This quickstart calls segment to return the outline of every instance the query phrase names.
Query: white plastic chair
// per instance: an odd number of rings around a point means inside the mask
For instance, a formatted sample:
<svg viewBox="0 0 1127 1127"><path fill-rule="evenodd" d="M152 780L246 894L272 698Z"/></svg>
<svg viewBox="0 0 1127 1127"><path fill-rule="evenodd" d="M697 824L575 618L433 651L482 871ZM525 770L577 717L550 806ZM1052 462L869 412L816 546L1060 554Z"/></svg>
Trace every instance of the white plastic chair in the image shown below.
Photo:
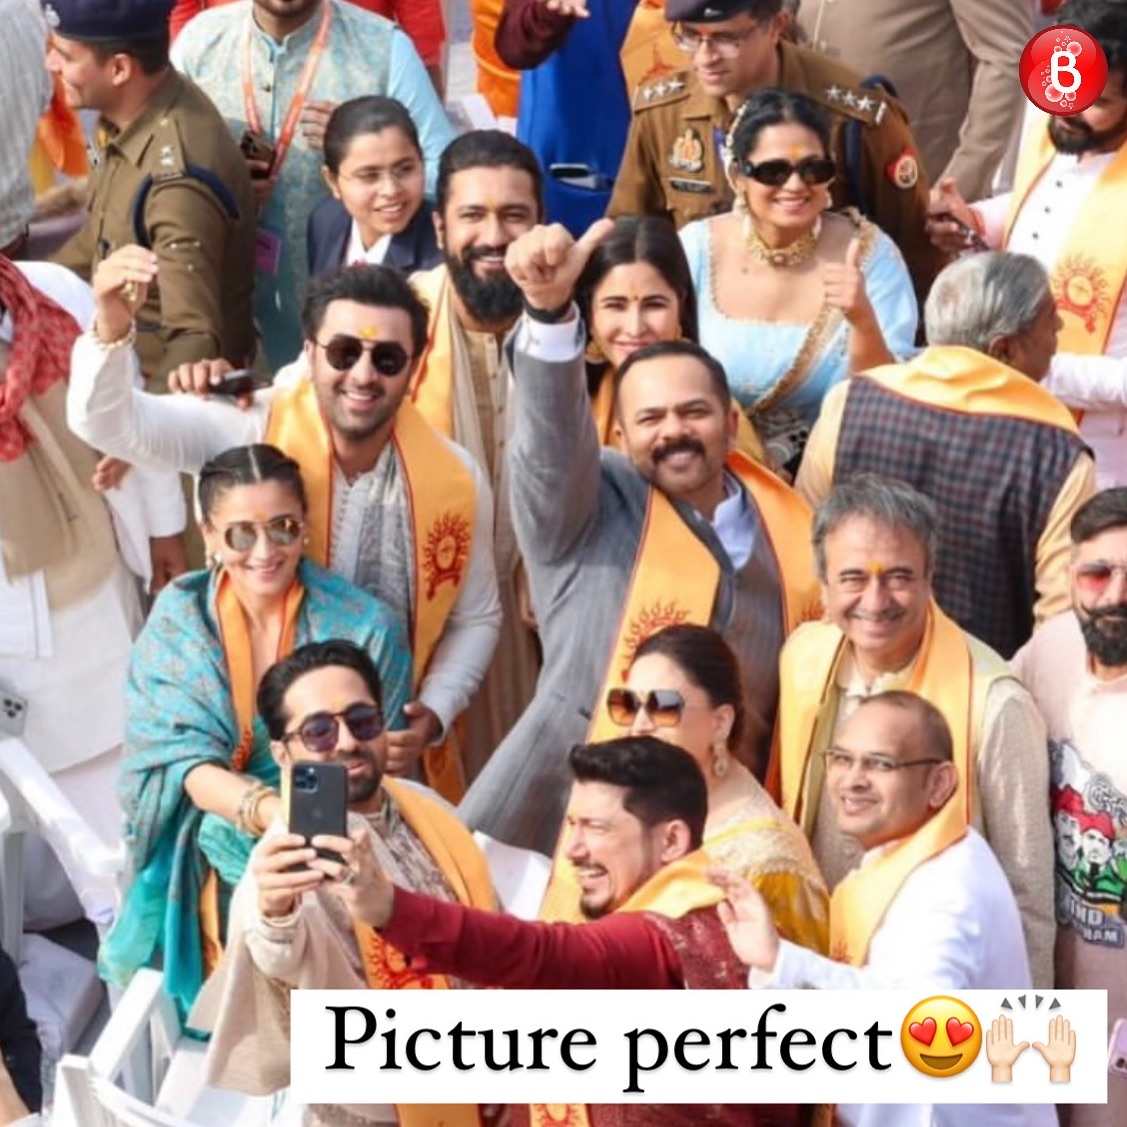
<svg viewBox="0 0 1127 1127"><path fill-rule="evenodd" d="M183 1036L172 1000L163 992L161 973L147 968L135 975L87 1058L67 1054L58 1065L52 1127L198 1127L263 1127L281 1122L275 1117L280 1101L272 1098L257 1098L207 1087L203 1081L206 1044ZM122 1076L130 1073L129 1093L122 1085ZM138 1057L147 1058L147 1068L137 1068Z"/></svg>

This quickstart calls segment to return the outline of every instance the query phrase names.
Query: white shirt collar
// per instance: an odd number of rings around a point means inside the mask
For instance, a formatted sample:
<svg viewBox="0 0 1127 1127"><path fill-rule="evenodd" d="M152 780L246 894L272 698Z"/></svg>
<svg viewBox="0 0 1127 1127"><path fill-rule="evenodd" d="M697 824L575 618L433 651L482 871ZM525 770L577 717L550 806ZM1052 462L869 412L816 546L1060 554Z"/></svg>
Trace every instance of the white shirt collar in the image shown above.
<svg viewBox="0 0 1127 1127"><path fill-rule="evenodd" d="M345 256L345 265L349 266L363 264L379 265L383 263L386 257L392 236L387 234L380 238L369 248L365 250L358 225L354 219L351 224L349 240Z"/></svg>

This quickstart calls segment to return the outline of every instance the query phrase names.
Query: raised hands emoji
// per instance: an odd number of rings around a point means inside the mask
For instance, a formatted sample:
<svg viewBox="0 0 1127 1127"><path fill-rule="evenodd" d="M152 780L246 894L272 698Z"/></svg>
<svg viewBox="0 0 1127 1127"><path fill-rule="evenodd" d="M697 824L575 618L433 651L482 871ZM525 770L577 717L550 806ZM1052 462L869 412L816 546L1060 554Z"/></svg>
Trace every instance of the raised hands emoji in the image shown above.
<svg viewBox="0 0 1127 1127"><path fill-rule="evenodd" d="M1014 1043L1012 1019L1002 1014L993 1021L986 1037L986 1053L991 1066L991 1082L1012 1082L1012 1066L1023 1052L1029 1048L1029 1042L1024 1041L1019 1045Z"/></svg>
<svg viewBox="0 0 1127 1127"><path fill-rule="evenodd" d="M1063 1016L1058 1015L1050 1019L1047 1045L1037 1041L1032 1045L1041 1055L1049 1066L1050 1072L1050 1082L1068 1082L1070 1078L1070 1067L1076 1055L1076 1033L1071 1029L1070 1024Z"/></svg>

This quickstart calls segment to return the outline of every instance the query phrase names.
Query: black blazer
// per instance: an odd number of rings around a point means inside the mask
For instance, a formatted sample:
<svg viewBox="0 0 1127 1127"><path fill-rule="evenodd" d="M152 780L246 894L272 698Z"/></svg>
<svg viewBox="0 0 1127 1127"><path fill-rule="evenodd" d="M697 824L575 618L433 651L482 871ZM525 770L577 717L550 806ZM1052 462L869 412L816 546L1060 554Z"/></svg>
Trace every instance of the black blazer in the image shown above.
<svg viewBox="0 0 1127 1127"><path fill-rule="evenodd" d="M307 227L307 250L310 277L314 277L335 271L344 265L352 220L342 203L330 195L317 205L310 216ZM433 206L425 199L419 210L405 229L392 237L384 263L397 269L406 276L418 270L429 269L442 262L432 219Z"/></svg>
<svg viewBox="0 0 1127 1127"><path fill-rule="evenodd" d="M14 963L4 951L0 950L0 1052L18 1095L31 1112L39 1112L42 1104L42 1090L40 1077L41 1049L36 1026L27 1013L25 1000Z"/></svg>

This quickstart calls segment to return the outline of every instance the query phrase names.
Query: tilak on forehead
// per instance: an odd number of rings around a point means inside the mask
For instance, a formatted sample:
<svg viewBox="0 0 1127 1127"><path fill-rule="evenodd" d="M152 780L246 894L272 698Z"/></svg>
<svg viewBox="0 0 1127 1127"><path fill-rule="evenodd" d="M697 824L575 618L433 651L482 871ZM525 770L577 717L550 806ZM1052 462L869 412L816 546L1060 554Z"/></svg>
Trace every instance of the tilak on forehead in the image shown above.
<svg viewBox="0 0 1127 1127"><path fill-rule="evenodd" d="M371 326L363 326L358 331L358 336L362 339L368 341L377 339L379 335L378 329Z"/></svg>

